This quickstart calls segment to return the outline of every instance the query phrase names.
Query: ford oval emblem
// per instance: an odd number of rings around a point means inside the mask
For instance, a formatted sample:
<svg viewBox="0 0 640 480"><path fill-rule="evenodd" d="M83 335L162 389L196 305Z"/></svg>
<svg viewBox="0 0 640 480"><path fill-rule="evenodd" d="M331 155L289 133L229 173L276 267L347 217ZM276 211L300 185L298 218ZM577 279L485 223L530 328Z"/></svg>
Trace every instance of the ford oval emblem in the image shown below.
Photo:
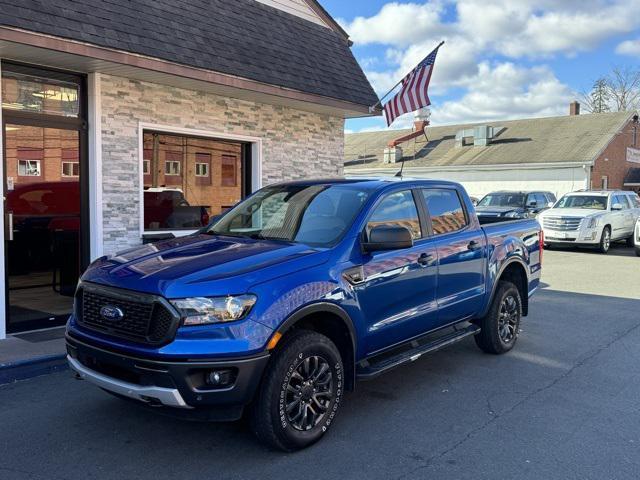
<svg viewBox="0 0 640 480"><path fill-rule="evenodd" d="M120 308L110 305L104 305L100 310L100 316L106 320L113 321L117 321L121 320L124 316L124 312Z"/></svg>

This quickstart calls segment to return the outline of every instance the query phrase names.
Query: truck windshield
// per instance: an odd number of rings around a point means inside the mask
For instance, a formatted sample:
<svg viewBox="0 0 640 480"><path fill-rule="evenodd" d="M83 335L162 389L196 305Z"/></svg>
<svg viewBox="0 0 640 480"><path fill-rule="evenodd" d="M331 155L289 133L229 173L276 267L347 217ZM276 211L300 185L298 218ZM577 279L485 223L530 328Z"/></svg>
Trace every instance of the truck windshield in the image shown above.
<svg viewBox="0 0 640 480"><path fill-rule="evenodd" d="M502 193L492 193L487 195L481 199L477 206L481 206L485 207L489 206L494 207L523 207L525 203L525 196L520 193L515 193L506 192Z"/></svg>
<svg viewBox="0 0 640 480"><path fill-rule="evenodd" d="M607 196L576 195L568 195L561 198L553 208L577 208L586 209L607 210Z"/></svg>
<svg viewBox="0 0 640 480"><path fill-rule="evenodd" d="M339 240L349 227L368 197L368 192L349 184L290 185L267 187L240 203L209 228L207 233L222 235L239 236L260 239L270 239L296 242L319 246L330 246Z"/></svg>

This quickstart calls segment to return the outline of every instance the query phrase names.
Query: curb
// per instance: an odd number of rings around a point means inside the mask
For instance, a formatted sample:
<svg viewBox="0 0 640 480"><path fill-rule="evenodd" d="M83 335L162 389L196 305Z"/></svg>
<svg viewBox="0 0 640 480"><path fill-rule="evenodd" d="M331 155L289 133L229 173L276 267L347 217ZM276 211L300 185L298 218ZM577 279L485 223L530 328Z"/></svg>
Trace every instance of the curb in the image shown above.
<svg viewBox="0 0 640 480"><path fill-rule="evenodd" d="M22 380L55 372L66 370L68 366L66 358L66 354L57 354L38 357L6 364L0 364L0 385L11 383Z"/></svg>

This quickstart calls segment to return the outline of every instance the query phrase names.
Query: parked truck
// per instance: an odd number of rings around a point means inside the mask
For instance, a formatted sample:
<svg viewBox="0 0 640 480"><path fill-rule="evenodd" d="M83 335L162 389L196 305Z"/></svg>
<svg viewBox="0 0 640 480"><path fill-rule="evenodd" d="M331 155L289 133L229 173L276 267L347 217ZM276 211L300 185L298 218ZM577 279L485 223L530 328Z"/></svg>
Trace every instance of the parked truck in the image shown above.
<svg viewBox="0 0 640 480"><path fill-rule="evenodd" d="M358 180L301 181L277 184L259 190L195 235L145 245L96 260L81 277L66 334L68 360L76 375L119 397L177 414L209 420L238 420L245 412L256 435L270 446L291 452L318 441L335 421L345 392L353 390L357 380L371 379L435 350L472 336L482 351L499 355L512 349L518 337L521 318L529 312L529 298L539 285L544 244L538 223L530 218L481 227L466 191L457 183L425 180Z"/></svg>

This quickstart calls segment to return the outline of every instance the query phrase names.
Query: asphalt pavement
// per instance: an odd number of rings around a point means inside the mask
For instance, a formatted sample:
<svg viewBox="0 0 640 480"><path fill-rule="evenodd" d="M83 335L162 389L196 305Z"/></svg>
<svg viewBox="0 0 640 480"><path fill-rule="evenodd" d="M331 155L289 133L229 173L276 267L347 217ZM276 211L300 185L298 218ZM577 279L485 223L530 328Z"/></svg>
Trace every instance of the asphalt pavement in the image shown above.
<svg viewBox="0 0 640 480"><path fill-rule="evenodd" d="M630 248L616 246L607 256L585 251L545 251L543 285L532 301L515 350L504 356L482 354L471 339L421 359L373 381L358 384L356 392L346 396L342 410L328 435L318 444L302 452L287 454L271 451L256 442L244 423L214 424L187 422L158 415L117 399L84 382L74 380L69 372L51 374L0 387L0 480L39 479L251 479L255 478L336 479L635 479L640 477L640 262Z"/></svg>

